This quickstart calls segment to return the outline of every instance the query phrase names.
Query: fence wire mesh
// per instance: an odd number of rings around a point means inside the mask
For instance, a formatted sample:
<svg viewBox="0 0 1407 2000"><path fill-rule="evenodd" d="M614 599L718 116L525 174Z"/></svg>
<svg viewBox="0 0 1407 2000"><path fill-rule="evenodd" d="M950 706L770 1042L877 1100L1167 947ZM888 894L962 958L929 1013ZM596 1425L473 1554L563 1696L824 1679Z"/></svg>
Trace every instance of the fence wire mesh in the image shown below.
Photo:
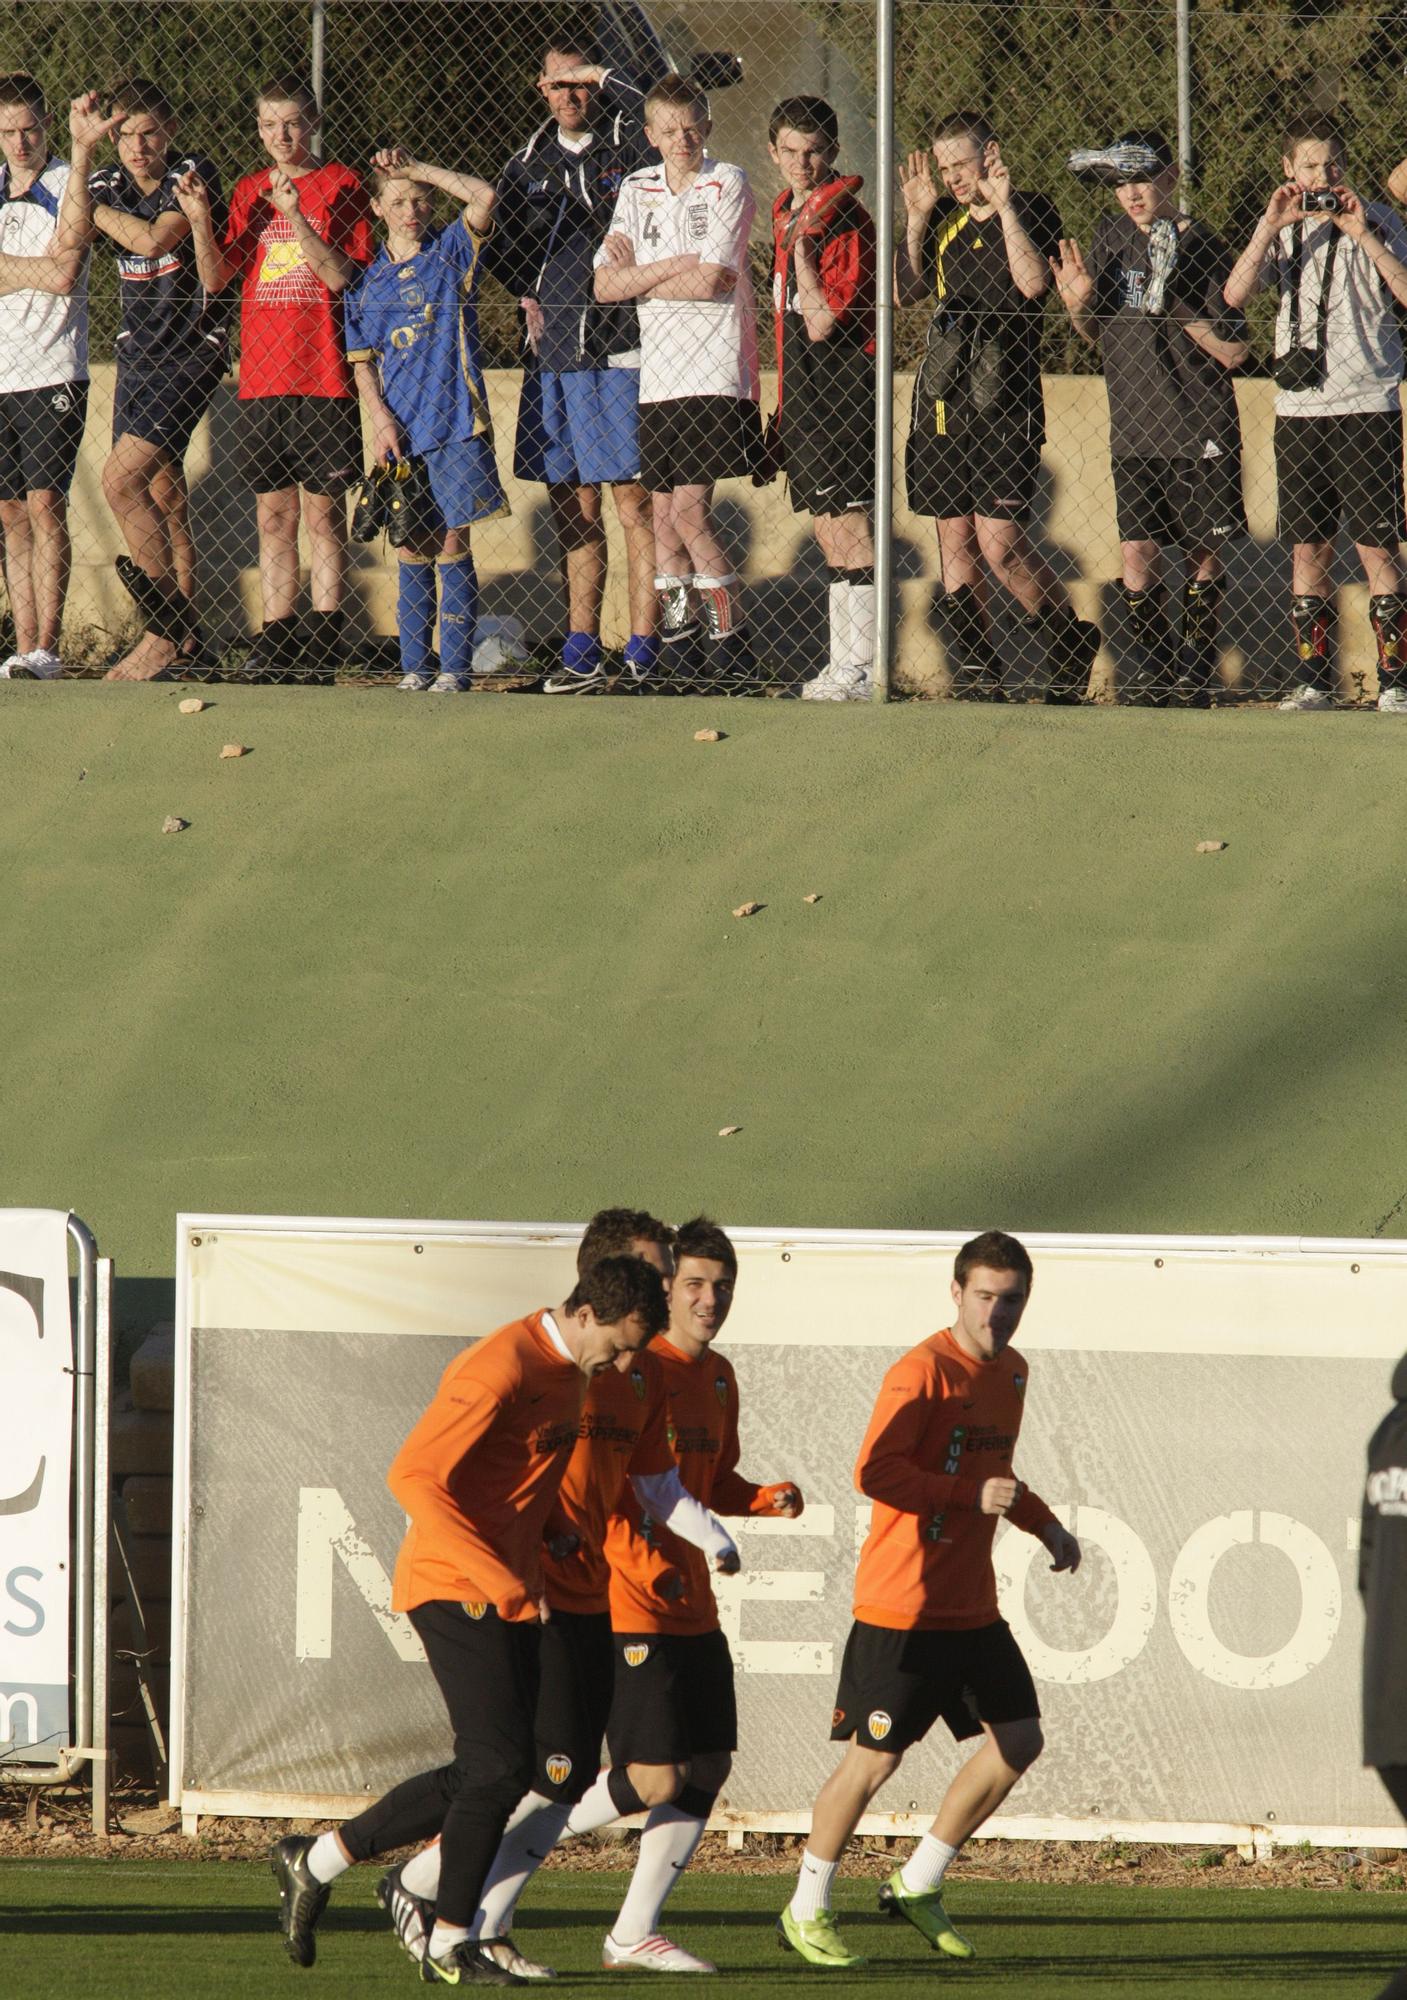
<svg viewBox="0 0 1407 2000"><path fill-rule="evenodd" d="M895 1L897 160L876 162L874 0L366 1L31 5L0 14L0 483L10 672L354 682L459 689L865 696L874 659L873 330L892 286L875 268L873 214L888 185L895 207L894 691L931 698L1398 704L1404 641L1400 301L1407 301L1407 228L1386 183L1401 152L1402 63L1391 15L1200 5L1190 15L1190 170L1178 178L1178 38L1175 8ZM1288 176L1339 204L1326 210L1280 195Z"/></svg>

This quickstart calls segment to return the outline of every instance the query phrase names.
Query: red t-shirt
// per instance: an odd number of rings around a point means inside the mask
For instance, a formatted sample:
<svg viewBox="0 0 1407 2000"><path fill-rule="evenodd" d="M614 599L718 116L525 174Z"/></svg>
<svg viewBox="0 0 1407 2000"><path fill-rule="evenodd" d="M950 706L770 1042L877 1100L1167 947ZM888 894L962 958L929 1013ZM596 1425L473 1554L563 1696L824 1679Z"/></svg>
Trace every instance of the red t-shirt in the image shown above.
<svg viewBox="0 0 1407 2000"><path fill-rule="evenodd" d="M240 399L289 395L349 399L357 393L345 352L341 301L314 275L298 243L292 219L281 214L268 199L270 166L240 178L232 194L224 245L227 257L240 264L242 273ZM328 244L364 266L372 261L374 245L367 195L359 176L351 168L328 161L296 180L301 212Z"/></svg>

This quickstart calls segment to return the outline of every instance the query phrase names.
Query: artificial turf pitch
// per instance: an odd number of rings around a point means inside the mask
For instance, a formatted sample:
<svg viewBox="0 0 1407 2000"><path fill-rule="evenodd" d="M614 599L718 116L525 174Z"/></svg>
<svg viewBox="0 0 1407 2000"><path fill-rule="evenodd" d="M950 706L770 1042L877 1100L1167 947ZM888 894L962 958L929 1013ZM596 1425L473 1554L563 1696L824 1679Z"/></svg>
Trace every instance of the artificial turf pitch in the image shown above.
<svg viewBox="0 0 1407 2000"><path fill-rule="evenodd" d="M1247 1993L1307 2000L1369 2000L1407 1953L1401 1898L1387 1893L960 1883L949 1904L982 1956L961 1967L940 1961L909 1928L877 1915L873 1881L842 1883L838 1901L848 1940L871 1959L863 1973L817 1973L777 1947L773 1919L790 1891L790 1877L716 1873L686 1877L670 1901L669 1932L720 1966L720 1985L739 1997L819 1984L839 1995L938 1980L955 1993L1069 2000L1079 1994L1218 2000ZM326 1994L338 2000L409 1989L416 1977L373 1899L375 1873L367 1868L339 1887L319 1930L318 1963L302 1973L287 1962L274 1926L275 1896L266 1866L248 1863L111 1863L14 1861L0 1864L0 1992L17 2000L81 1990L85 2000L163 2000L166 1995ZM529 1889L515 1930L521 1946L571 1979L602 1979L598 1947L625 1885L623 1875L552 1870Z"/></svg>

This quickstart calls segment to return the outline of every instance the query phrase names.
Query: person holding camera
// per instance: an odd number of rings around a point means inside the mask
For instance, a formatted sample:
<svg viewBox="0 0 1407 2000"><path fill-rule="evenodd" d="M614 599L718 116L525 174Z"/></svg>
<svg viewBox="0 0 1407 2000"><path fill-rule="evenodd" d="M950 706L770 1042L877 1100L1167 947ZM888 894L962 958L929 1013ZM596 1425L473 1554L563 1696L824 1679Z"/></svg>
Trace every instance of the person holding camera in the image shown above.
<svg viewBox="0 0 1407 2000"><path fill-rule="evenodd" d="M1098 220L1087 263L1076 241L1063 241L1052 263L1060 296L1081 339L1101 352L1109 400L1111 453L1125 606L1136 653L1135 669L1121 680L1120 697L1135 705L1207 707L1215 677L1223 543L1246 530L1241 481L1239 414L1231 375L1248 353L1244 319L1228 309L1221 293L1231 261L1229 248L1210 229L1181 212L1175 194L1179 171L1162 133L1131 130L1103 150L1074 152L1068 165L1078 178L1114 189L1120 212ZM1186 563L1179 632L1171 630L1159 587L1162 548L1180 548Z"/></svg>
<svg viewBox="0 0 1407 2000"><path fill-rule="evenodd" d="M1404 529L1402 381L1405 355L1393 305L1407 305L1407 226L1387 205L1366 202L1344 183L1345 144L1335 126L1308 116L1292 125L1284 140L1284 175L1226 285L1226 303L1238 309L1274 276L1280 293L1275 345L1275 444L1280 534L1293 542L1292 616L1296 654L1295 682L1279 706L1289 712L1332 707L1335 607L1330 594L1333 546L1341 521L1353 536L1369 587L1369 613L1377 648L1380 712L1407 713L1407 598L1399 546Z"/></svg>

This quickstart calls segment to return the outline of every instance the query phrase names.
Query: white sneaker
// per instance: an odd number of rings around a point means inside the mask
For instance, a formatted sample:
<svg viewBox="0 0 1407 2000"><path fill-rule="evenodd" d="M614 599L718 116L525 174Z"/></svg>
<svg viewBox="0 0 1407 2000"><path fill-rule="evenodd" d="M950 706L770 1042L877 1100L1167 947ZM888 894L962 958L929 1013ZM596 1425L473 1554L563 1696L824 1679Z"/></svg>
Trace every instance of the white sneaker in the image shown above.
<svg viewBox="0 0 1407 2000"><path fill-rule="evenodd" d="M0 679L28 679L35 678L32 672L28 655L12 654L0 664Z"/></svg>
<svg viewBox="0 0 1407 2000"><path fill-rule="evenodd" d="M459 692L466 691L468 687L468 679L450 672L441 672L430 685L430 692Z"/></svg>
<svg viewBox="0 0 1407 2000"><path fill-rule="evenodd" d="M808 700L843 701L869 699L872 692L871 676L863 669L855 666L843 667L831 664L802 686L800 698Z"/></svg>
<svg viewBox="0 0 1407 2000"><path fill-rule="evenodd" d="M717 1969L714 1965L694 1955L660 1934L654 1934L636 1944L620 1944L609 1933L603 1943L602 1969L644 1970L667 1973L714 1973Z"/></svg>
<svg viewBox="0 0 1407 2000"><path fill-rule="evenodd" d="M1398 685L1384 689L1377 701L1378 711L1384 713L1407 714L1407 689Z"/></svg>
<svg viewBox="0 0 1407 2000"><path fill-rule="evenodd" d="M397 690L420 691L428 691L432 685L432 681L430 677L407 672L397 684Z"/></svg>
<svg viewBox="0 0 1407 2000"><path fill-rule="evenodd" d="M46 648L37 648L25 657L25 663L32 677L38 679L52 679L60 677L64 670L62 661L58 655Z"/></svg>
<svg viewBox="0 0 1407 2000"><path fill-rule="evenodd" d="M540 1980L555 1979L557 1975L552 1968L527 1958L518 1950L510 1935L479 1939L482 1952L502 1970L519 1979Z"/></svg>
<svg viewBox="0 0 1407 2000"><path fill-rule="evenodd" d="M1278 703L1279 712L1315 711L1332 709L1333 703L1332 698L1327 691L1311 684L1301 684L1291 689Z"/></svg>

